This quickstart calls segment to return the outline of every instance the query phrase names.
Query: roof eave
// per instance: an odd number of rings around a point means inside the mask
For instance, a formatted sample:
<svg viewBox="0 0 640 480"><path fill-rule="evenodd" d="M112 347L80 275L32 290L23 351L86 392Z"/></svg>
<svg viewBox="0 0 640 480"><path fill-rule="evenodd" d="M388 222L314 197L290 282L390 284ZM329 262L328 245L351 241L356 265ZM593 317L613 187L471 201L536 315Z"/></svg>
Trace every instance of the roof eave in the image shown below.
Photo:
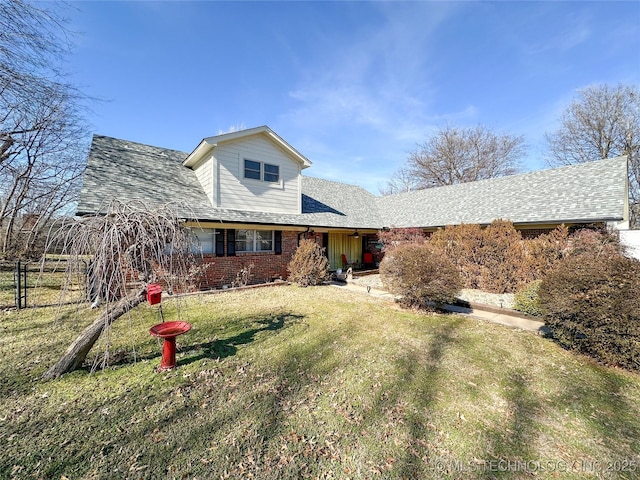
<svg viewBox="0 0 640 480"><path fill-rule="evenodd" d="M512 222L514 226L532 226L532 227L544 225L571 225L580 224L584 225L600 223L615 222L625 221L624 217L616 216L609 217L580 218L557 220L525 221L513 221L507 218L503 219ZM412 228L433 229L444 228L448 226L460 225L460 223L450 223L452 224L440 225L431 225L416 227L384 227L387 228ZM487 226L491 224L491 222L482 222L480 223L474 222L482 226Z"/></svg>
<svg viewBox="0 0 640 480"><path fill-rule="evenodd" d="M188 167L192 167L196 165L201 159L217 146L215 142L211 142L208 138L204 138L199 144L189 155L183 162L183 166Z"/></svg>
<svg viewBox="0 0 640 480"><path fill-rule="evenodd" d="M264 134L286 152L300 164L302 169L308 168L312 165L311 161L304 156L267 126L257 127L218 135L204 138L196 148L187 158L183 163L183 166L192 167L219 144L259 134Z"/></svg>

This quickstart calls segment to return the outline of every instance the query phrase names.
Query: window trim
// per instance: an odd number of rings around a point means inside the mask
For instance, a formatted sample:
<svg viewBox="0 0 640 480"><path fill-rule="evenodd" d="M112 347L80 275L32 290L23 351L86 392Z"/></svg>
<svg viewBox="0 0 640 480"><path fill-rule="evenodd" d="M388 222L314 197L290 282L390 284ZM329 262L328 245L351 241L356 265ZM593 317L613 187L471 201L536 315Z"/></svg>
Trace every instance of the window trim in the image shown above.
<svg viewBox="0 0 640 480"><path fill-rule="evenodd" d="M279 166L279 165L265 163L262 164L263 170L263 181L265 182L278 184L280 183ZM276 172L267 172L267 167L272 167L276 169ZM267 180L267 175L271 176L275 176L276 180Z"/></svg>
<svg viewBox="0 0 640 480"><path fill-rule="evenodd" d="M243 170L243 178L251 180L259 181L271 184L280 185L281 181L280 172L280 165L253 160L244 157ZM252 166L247 164L250 163L259 165L259 171L255 168L247 168ZM275 168L276 172L267 171L267 167ZM253 172L254 176L247 175L248 172ZM266 178L275 176L276 180ZM259 178L255 178L255 173L258 173Z"/></svg>
<svg viewBox="0 0 640 480"><path fill-rule="evenodd" d="M253 250L241 250L237 248L239 242L245 242L245 240L237 240L237 229L236 232L236 237L235 241L236 247L235 252L242 254L251 254L272 253L276 252L276 238L275 230L261 229L239 229L248 232L253 232L252 245ZM271 232L271 239L269 240L271 244L271 249L267 250L256 250L256 246L259 241L257 238L256 232ZM247 244L250 240L246 240Z"/></svg>

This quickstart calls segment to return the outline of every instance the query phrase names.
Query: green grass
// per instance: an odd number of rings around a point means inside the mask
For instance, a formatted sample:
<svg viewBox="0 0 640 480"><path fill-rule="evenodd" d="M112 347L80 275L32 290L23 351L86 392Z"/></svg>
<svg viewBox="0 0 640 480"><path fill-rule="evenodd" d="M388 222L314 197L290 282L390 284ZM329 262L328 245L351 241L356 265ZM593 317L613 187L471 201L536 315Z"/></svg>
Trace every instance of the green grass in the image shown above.
<svg viewBox="0 0 640 480"><path fill-rule="evenodd" d="M552 342L532 334L457 316L427 315L404 311L382 300L329 287L300 288L285 286L189 297L164 301L165 318L190 320L194 328L179 339L178 369L158 374L161 346L147 331L158 319L156 309L145 304L113 326L109 336L93 349L89 363L101 366L109 343L109 367L91 374L88 368L45 383L38 377L56 360L82 326L94 319L96 311L51 308L5 313L0 318L0 478L387 478L638 478L640 454L640 375L600 366L561 349Z"/></svg>
<svg viewBox="0 0 640 480"><path fill-rule="evenodd" d="M61 266L52 272L53 267L41 272L38 264L31 262L27 275L27 307L53 305L61 302L72 302L80 300L86 296L84 284L84 279L77 276L68 279ZM0 307L15 307L15 275L13 271L0 271Z"/></svg>

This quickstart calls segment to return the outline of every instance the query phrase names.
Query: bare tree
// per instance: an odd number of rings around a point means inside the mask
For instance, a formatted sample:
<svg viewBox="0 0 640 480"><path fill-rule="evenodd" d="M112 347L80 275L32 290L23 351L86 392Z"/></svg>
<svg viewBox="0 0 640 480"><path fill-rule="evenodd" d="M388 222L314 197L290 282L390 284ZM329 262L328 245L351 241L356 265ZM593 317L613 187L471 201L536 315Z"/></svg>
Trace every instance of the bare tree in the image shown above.
<svg viewBox="0 0 640 480"><path fill-rule="evenodd" d="M139 202L122 203L113 201L104 214L78 219L69 219L53 236L49 245L69 258L67 262L67 276L70 280L79 276L88 257L88 286L94 305L101 304L102 311L98 318L81 333L57 362L44 374L43 378L54 378L80 367L91 349L100 336L112 323L144 301L148 283L162 282L171 291L186 290L193 279L200 274L202 268L192 252L196 249L195 238L176 215L174 204L155 207Z"/></svg>
<svg viewBox="0 0 640 480"><path fill-rule="evenodd" d="M0 0L0 255L22 255L35 246L38 238L49 220L67 206L77 192L85 153L88 143L80 106L84 98L79 91L66 81L59 65L70 48L69 33L64 27L64 21L55 12L62 11L56 2L47 10L37 7L35 3L19 0Z"/></svg>
<svg viewBox="0 0 640 480"><path fill-rule="evenodd" d="M392 174L392 177L387 182L387 184L379 189L381 195L389 195L411 191L419 189L419 184L414 174L406 166L402 166Z"/></svg>
<svg viewBox="0 0 640 480"><path fill-rule="evenodd" d="M563 113L560 119L561 124L557 131L545 135L548 145L547 163L552 166L567 165L624 155L627 156L629 168L629 193L632 205L632 225L638 226L638 205L640 201L640 92L637 86L618 85L614 87L605 84L592 86L578 91L577 96Z"/></svg>
<svg viewBox="0 0 640 480"><path fill-rule="evenodd" d="M517 173L520 169L519 161L525 154L524 137L507 134L498 134L486 127L480 125L472 128L460 128L449 126L439 131L409 155L407 166L408 175L413 176L420 189L461 183L497 177Z"/></svg>

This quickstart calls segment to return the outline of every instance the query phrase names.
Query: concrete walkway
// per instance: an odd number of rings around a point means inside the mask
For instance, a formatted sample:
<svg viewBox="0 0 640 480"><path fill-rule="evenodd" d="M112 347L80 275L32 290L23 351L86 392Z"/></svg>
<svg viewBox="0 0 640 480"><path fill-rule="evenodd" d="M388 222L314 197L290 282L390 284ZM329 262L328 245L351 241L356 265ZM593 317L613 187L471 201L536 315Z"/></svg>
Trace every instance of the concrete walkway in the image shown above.
<svg viewBox="0 0 640 480"><path fill-rule="evenodd" d="M542 335L547 335L549 331L542 321L536 320L508 309L501 309L502 311L493 308L471 303L471 307L465 307L457 305L447 305L444 309L450 312L472 317L520 329L532 331Z"/></svg>
<svg viewBox="0 0 640 480"><path fill-rule="evenodd" d="M454 305L446 305L445 310L449 312L471 317L520 329L535 332L541 335L545 335L549 333L547 328L542 321L536 320L509 309L500 309L471 303L469 307ZM388 292L371 287L345 282L333 282L331 286L363 294L365 294L394 301L396 297Z"/></svg>

